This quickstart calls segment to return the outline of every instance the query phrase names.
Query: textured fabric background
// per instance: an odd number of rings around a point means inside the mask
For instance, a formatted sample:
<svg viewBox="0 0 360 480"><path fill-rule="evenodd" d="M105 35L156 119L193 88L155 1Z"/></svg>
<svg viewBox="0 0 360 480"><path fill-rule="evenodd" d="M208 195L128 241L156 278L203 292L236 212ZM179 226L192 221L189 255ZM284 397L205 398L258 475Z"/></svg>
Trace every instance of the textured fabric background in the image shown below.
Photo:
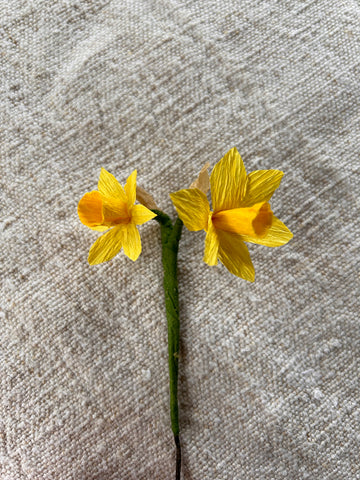
<svg viewBox="0 0 360 480"><path fill-rule="evenodd" d="M91 268L87 263L88 250L98 235L78 222L76 204L84 193L96 187L101 165L122 181L137 167L139 183L153 194L161 208L175 217L168 193L189 185L207 160L213 165L234 145L242 154L247 170L277 168L286 174L272 201L273 210L294 232L294 240L278 249L250 245L257 276L254 285L232 276L222 265L211 268L202 262L204 233L183 232L179 259L182 335L181 345L180 400L184 479L360 479L359 456L359 348L359 111L360 5L354 0L261 1L93 0L2 0L0 4L1 30L1 159L0 476L1 480L46 479L62 480L173 479L175 449L169 424L167 346L158 225L153 221L141 227L143 253L135 264L121 254L109 263Z"/></svg>

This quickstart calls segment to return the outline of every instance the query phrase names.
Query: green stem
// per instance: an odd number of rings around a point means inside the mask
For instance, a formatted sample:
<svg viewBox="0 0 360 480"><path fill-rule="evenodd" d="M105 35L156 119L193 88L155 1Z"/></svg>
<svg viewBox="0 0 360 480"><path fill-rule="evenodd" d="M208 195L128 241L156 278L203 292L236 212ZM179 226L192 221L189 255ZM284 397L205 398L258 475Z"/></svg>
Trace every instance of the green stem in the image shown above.
<svg viewBox="0 0 360 480"><path fill-rule="evenodd" d="M177 469L176 478L180 478L180 461L181 455L179 435L179 424L178 401L177 389L178 383L179 347L180 328L179 313L178 287L177 274L177 261L178 247L181 235L183 222L178 217L173 226L169 217L161 211L153 210L158 216L154 219L159 222L161 229L162 257L164 276L163 282L165 294L165 301L168 331L168 354L170 385L170 406L171 426L174 436L177 452Z"/></svg>

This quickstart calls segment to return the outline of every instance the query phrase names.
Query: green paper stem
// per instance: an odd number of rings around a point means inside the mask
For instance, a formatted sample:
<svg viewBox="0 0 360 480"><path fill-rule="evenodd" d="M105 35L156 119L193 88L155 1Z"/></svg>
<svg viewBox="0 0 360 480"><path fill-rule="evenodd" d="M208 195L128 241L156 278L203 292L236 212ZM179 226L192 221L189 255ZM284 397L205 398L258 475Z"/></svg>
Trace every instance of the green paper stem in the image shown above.
<svg viewBox="0 0 360 480"><path fill-rule="evenodd" d="M178 247L182 230L183 223L178 217L173 226L169 217L164 213L158 210L151 210L158 216L154 218L160 225L161 229L162 259L164 275L163 282L165 294L165 302L168 331L168 354L170 389L170 407L171 427L174 434L174 438L177 452L176 457L176 479L180 478L181 454L179 434L178 390L179 341L180 333L179 306L178 291L177 268L177 261Z"/></svg>

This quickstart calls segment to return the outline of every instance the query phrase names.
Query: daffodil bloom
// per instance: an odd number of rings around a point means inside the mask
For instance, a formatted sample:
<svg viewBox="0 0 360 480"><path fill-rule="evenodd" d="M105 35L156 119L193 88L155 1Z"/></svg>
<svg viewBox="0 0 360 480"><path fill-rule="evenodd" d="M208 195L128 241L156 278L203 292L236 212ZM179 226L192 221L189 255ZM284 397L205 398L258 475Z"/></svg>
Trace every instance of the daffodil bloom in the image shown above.
<svg viewBox="0 0 360 480"><path fill-rule="evenodd" d="M94 230L107 232L96 240L90 250L88 260L91 265L102 263L111 259L123 248L125 255L134 261L138 258L141 252L141 241L137 225L140 225L157 216L152 211L142 205L135 205L136 195L136 179L137 173L135 169L128 178L124 189L113 175L102 168L98 184L98 191L91 191L83 196L78 205L78 214L82 223Z"/></svg>
<svg viewBox="0 0 360 480"><path fill-rule="evenodd" d="M212 212L205 192L197 188L183 189L170 195L179 216L187 228L192 231L206 230L204 260L209 266L216 265L219 259L230 272L249 281L254 281L255 273L248 249L244 242L250 242L272 247L280 246L286 244L293 236L287 227L277 218L272 213L269 202L272 195L279 185L284 172L276 170L260 170L254 171L247 175L240 155L236 148L232 148L215 166L210 177Z"/></svg>

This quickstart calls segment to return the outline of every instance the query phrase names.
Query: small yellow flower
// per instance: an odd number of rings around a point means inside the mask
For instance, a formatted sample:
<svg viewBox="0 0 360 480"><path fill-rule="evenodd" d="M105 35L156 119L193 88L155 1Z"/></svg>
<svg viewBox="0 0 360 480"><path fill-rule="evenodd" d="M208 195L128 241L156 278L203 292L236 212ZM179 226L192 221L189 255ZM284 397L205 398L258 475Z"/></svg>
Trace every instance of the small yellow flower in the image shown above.
<svg viewBox="0 0 360 480"><path fill-rule="evenodd" d="M179 216L187 228L192 231L206 230L204 261L209 265L216 265L219 259L230 272L249 281L254 281L255 271L247 248L244 241L274 247L286 244L293 236L287 227L278 219L274 216L268 202L280 183L283 172L276 170L258 170L247 175L240 155L236 148L232 148L214 167L210 177L211 196L213 211L210 211L210 206L205 193L197 188L181 190L170 195Z"/></svg>
<svg viewBox="0 0 360 480"><path fill-rule="evenodd" d="M90 249L88 260L91 265L102 263L111 259L123 248L124 252L131 260L135 261L141 253L141 239L136 225L140 225L157 216L143 205L134 205L136 198L136 169L128 178L124 189L113 175L102 168L98 184L98 191L91 191L83 196L78 205L78 215L83 224L94 230L101 231L109 230L99 238Z"/></svg>

